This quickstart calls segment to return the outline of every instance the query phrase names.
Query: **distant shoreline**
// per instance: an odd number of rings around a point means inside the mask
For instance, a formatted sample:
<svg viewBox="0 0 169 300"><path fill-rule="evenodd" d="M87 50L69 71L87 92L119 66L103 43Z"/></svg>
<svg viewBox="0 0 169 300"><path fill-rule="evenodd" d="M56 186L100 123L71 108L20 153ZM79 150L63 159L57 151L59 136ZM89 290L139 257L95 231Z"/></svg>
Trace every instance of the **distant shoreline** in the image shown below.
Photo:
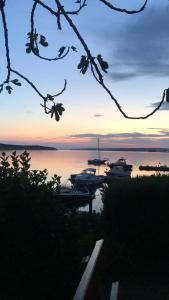
<svg viewBox="0 0 169 300"><path fill-rule="evenodd" d="M47 150L52 151L61 150L66 151L64 150L71 151L96 151L99 149L95 148L89 148L91 147L83 148L76 148L64 149L60 149L53 147L44 146L36 145L25 145L19 144L15 145L9 144L0 143L0 151L4 151L13 150L11 151L18 150L29 150L42 151ZM163 153L169 153L169 148L158 148L150 147L148 148L100 148L100 151L103 152L105 151L106 152L110 151L115 152L144 152Z"/></svg>
<svg viewBox="0 0 169 300"><path fill-rule="evenodd" d="M110 151L114 152L116 151L133 152L156 152L169 153L169 148L100 148L100 151ZM87 151L97 151L97 148L77 148L75 149L68 149L66 150L70 150Z"/></svg>
<svg viewBox="0 0 169 300"><path fill-rule="evenodd" d="M36 145L16 145L6 144L0 143L0 151L5 151L10 150L14 151L15 150L24 150L22 151L29 150L33 150L40 151L47 150L54 151L58 150L57 148L44 146Z"/></svg>

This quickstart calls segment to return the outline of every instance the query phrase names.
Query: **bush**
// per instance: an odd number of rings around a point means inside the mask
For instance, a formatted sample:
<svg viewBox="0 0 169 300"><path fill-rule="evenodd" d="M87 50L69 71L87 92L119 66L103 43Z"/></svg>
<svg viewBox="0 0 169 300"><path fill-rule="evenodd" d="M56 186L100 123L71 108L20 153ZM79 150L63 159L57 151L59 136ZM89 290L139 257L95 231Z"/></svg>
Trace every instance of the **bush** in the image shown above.
<svg viewBox="0 0 169 300"><path fill-rule="evenodd" d="M56 175L49 181L47 181L47 170L40 171L34 170L30 170L30 156L26 151L19 156L14 151L10 157L2 152L0 166L0 241L1 245L0 252L1 266L0 271L1 289L0 294L2 299L22 299L26 300L43 299L72 299L75 288L81 275L81 260L83 256L89 255L97 237L100 235L100 216L96 215L91 217L86 214L77 213L76 210L69 210L60 203L54 194L60 187L60 178Z"/></svg>
<svg viewBox="0 0 169 300"><path fill-rule="evenodd" d="M168 238L169 234L169 203L168 199L169 189L169 176L165 175L163 176L138 177L124 180L113 180L105 190L103 195L104 207L104 215L106 223L106 232L108 240L110 243L112 263L116 263L121 268L127 268L132 265L141 263L146 260L150 261L157 260L169 259L169 242Z"/></svg>

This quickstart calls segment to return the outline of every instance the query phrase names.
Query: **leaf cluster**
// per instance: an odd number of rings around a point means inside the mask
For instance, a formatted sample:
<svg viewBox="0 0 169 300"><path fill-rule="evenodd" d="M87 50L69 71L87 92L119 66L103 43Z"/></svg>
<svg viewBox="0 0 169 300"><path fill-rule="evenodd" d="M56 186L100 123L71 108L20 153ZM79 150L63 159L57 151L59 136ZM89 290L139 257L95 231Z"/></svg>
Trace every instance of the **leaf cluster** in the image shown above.
<svg viewBox="0 0 169 300"><path fill-rule="evenodd" d="M82 55L81 58L80 62L77 67L83 75L85 74L88 69L88 68L90 64L93 65L93 61L96 60L98 61L96 62L98 62L101 69L103 71L106 73L107 73L107 70L109 67L108 63L103 59L101 54L98 54L96 58L93 58L92 62L91 60L88 56Z"/></svg>
<svg viewBox="0 0 169 300"><path fill-rule="evenodd" d="M26 48L26 53L28 53L28 54L32 52L36 53L34 54L39 54L39 50L38 45L40 45L44 47L47 47L48 45L48 43L45 36L40 34L36 33L36 30L34 34L33 34L30 32L27 33L28 38L29 40L29 42L25 44Z"/></svg>
<svg viewBox="0 0 169 300"><path fill-rule="evenodd" d="M22 190L29 190L33 188L43 191L47 190L51 192L58 191L60 188L60 177L56 175L53 176L51 180L47 181L48 175L48 173L46 169L42 171L36 170L32 170L30 169L31 165L30 162L31 158L28 152L26 151L25 151L19 155L18 155L15 150L10 156L3 152L2 153L0 157L0 184L1 188L4 186L8 186L10 190L11 185L12 186L17 182L18 187L19 187L19 185Z"/></svg>
<svg viewBox="0 0 169 300"><path fill-rule="evenodd" d="M51 118L55 117L55 120L58 121L60 120L60 116L62 115L63 111L65 111L65 110L62 103L56 103L58 104L54 104L51 108Z"/></svg>
<svg viewBox="0 0 169 300"><path fill-rule="evenodd" d="M83 55L81 57L80 63L79 63L77 68L78 68L83 75L85 74L88 69L89 65L89 60L87 56Z"/></svg>
<svg viewBox="0 0 169 300"><path fill-rule="evenodd" d="M11 85L12 84L16 86L21 86L22 85L20 81L17 79L12 79L14 80L10 80L9 82L1 84L0 87L0 94L2 92L4 87L5 87L5 88L9 95L10 93L11 95L13 88Z"/></svg>

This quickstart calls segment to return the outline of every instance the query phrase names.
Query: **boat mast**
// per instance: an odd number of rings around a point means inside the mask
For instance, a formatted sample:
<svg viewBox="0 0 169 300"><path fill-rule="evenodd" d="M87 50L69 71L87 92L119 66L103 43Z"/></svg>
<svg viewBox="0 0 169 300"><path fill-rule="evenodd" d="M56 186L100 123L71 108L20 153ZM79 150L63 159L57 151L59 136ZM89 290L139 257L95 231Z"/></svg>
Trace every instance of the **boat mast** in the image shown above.
<svg viewBox="0 0 169 300"><path fill-rule="evenodd" d="M100 150L99 139L99 135L98 137L98 159L100 159Z"/></svg>

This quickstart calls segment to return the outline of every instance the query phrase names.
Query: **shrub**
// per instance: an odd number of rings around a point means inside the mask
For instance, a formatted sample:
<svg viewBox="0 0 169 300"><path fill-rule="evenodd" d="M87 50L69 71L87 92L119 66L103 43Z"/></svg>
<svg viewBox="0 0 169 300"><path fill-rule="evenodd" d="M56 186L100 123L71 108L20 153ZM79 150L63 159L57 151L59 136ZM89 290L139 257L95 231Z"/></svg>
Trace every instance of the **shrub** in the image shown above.
<svg viewBox="0 0 169 300"><path fill-rule="evenodd" d="M169 247L169 242L168 238L169 232L169 203L168 199L169 189L169 176L165 175L163 176L157 175L159 176L139 177L123 180L114 180L106 187L103 195L104 207L104 214L106 225L106 232L112 253L111 254L112 262L117 264L121 269L125 266L129 267L129 265L141 263L146 260L168 259Z"/></svg>
<svg viewBox="0 0 169 300"><path fill-rule="evenodd" d="M30 156L26 151L19 156L14 151L9 158L4 152L1 156L0 169L0 255L1 262L0 277L2 287L0 293L2 299L22 299L27 300L42 299L71 299L77 284L81 275L81 260L83 256L89 255L97 237L100 235L100 216L96 215L91 217L86 214L77 213L76 210L69 210L60 203L53 192L57 191L60 187L60 178L56 175L49 181L47 181L47 170L40 171L34 170L30 170Z"/></svg>

